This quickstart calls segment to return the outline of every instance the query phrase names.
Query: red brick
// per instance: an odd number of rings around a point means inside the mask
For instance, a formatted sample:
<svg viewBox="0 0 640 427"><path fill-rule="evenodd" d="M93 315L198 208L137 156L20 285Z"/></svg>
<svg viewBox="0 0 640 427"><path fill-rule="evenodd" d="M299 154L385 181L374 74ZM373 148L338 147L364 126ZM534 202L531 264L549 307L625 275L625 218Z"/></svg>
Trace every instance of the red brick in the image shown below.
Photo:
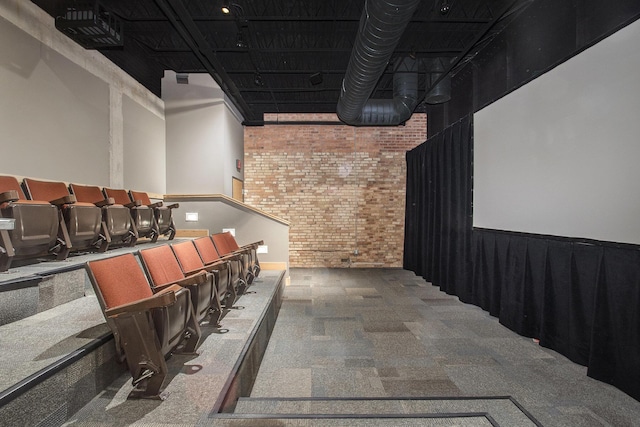
<svg viewBox="0 0 640 427"><path fill-rule="evenodd" d="M269 125L245 128L245 202L290 221L290 266L295 267L342 267L374 264L386 267L400 267L402 263L406 166L404 153L426 140L426 118L424 114L415 114L404 126L390 127L352 127L337 123L333 125ZM265 114L265 121L339 121L334 114ZM360 252L358 256L352 255L355 248Z"/></svg>

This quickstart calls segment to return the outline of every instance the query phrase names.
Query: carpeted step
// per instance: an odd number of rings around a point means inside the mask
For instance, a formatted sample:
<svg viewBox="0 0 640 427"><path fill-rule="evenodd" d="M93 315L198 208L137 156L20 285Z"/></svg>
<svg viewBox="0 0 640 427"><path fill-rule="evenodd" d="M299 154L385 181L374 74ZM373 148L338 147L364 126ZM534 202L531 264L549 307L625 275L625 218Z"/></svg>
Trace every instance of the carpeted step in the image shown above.
<svg viewBox="0 0 640 427"><path fill-rule="evenodd" d="M494 421L497 425L510 426L535 426L539 424L527 411L512 398L507 396L499 397L433 398L334 398L239 398L234 413L239 416L246 416L250 414L261 415L265 414L276 415L280 414L309 416L310 415L330 415L334 416L345 415L372 418L379 416L389 417L398 416L419 416L431 419L441 417L450 421L454 418L473 418L481 417Z"/></svg>
<svg viewBox="0 0 640 427"><path fill-rule="evenodd" d="M458 416L434 415L415 415L380 417L338 415L340 416L326 415L287 417L251 415L217 418L201 425L221 427L227 426L240 427L290 427L374 427L378 426L419 427L489 427L498 425L488 416L482 414Z"/></svg>

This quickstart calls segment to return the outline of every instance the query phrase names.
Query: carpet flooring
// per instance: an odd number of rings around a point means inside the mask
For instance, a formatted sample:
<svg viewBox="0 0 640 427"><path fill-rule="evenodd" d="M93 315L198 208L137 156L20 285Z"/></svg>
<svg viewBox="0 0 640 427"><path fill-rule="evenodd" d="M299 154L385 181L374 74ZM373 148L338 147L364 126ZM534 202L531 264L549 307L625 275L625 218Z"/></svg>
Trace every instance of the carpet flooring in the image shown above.
<svg viewBox="0 0 640 427"><path fill-rule="evenodd" d="M509 396L540 426L640 426L640 403L614 387L587 377L585 367L577 365L556 352L542 347L532 340L518 335L499 324L497 320L477 307L462 303L456 297L448 295L410 272L399 269L291 269L291 285L286 288L284 301L250 398L416 398L422 406L413 411L426 411L425 403L433 405L433 401L419 399L441 397L452 398ZM499 425L511 426L520 425L520 411L513 411L514 419L503 418ZM453 412L461 408L449 406L442 410ZM485 412L488 408L467 407Z"/></svg>

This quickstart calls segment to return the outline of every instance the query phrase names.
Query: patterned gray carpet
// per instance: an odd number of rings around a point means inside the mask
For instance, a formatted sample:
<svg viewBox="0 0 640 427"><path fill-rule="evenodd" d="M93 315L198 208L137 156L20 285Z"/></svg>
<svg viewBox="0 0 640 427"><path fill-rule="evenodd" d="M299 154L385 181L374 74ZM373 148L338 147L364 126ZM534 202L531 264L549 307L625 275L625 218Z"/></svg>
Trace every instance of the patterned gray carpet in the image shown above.
<svg viewBox="0 0 640 427"><path fill-rule="evenodd" d="M419 400L401 401L407 412L458 412L477 411L490 413L503 426L530 425L532 421L508 401L493 401L494 409L484 401L440 401L441 408L434 408L435 401L419 399L433 397L509 396L543 426L640 426L640 403L615 388L587 377L585 368L575 364L564 357L508 330L479 308L462 303L455 297L445 294L412 273L403 270L343 269L291 269L291 286L286 287L285 300L251 394L252 398L288 397L293 398L372 397L379 398L414 397ZM305 403L293 401L299 411L306 411ZM494 408L497 402L511 410L500 412Z"/></svg>
<svg viewBox="0 0 640 427"><path fill-rule="evenodd" d="M199 357L173 356L168 361L170 371L164 401L134 400L126 398L131 388L129 375L122 376L67 422L69 426L342 426L532 426L640 426L640 403L614 388L587 377L585 368L506 329L479 308L463 304L409 272L397 269L292 269L281 310L250 396L239 400L234 414L212 414L211 410L223 384L264 304L275 277L267 271L255 292L241 298L245 310L232 310L224 320L229 333L219 335L206 326Z"/></svg>

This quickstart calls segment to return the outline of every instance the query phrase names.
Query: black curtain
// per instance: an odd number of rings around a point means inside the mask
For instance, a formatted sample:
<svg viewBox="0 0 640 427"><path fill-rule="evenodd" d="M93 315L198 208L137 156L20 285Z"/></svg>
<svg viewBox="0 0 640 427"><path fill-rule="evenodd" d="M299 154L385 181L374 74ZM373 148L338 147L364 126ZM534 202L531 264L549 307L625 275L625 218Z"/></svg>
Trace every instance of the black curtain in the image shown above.
<svg viewBox="0 0 640 427"><path fill-rule="evenodd" d="M465 302L470 298L471 290L469 283L472 216L471 208L472 146L473 130L471 117L467 116L458 122L407 153L407 177L404 254L404 268L415 272L447 293L457 295Z"/></svg>
<svg viewBox="0 0 640 427"><path fill-rule="evenodd" d="M606 242L472 228L472 151L473 139L471 118L467 117L407 153L407 184L404 257L404 266L450 294L455 294L463 301L479 306L498 318L502 324L522 335L540 339L540 344L559 352L575 362L587 366L589 376L614 385L640 401L640 247Z"/></svg>
<svg viewBox="0 0 640 427"><path fill-rule="evenodd" d="M588 367L588 375L616 386L640 401L640 250L638 246L588 240L479 229L472 231L472 246L474 303L498 317L500 322L521 335L539 338L540 344L561 353L573 361Z"/></svg>

